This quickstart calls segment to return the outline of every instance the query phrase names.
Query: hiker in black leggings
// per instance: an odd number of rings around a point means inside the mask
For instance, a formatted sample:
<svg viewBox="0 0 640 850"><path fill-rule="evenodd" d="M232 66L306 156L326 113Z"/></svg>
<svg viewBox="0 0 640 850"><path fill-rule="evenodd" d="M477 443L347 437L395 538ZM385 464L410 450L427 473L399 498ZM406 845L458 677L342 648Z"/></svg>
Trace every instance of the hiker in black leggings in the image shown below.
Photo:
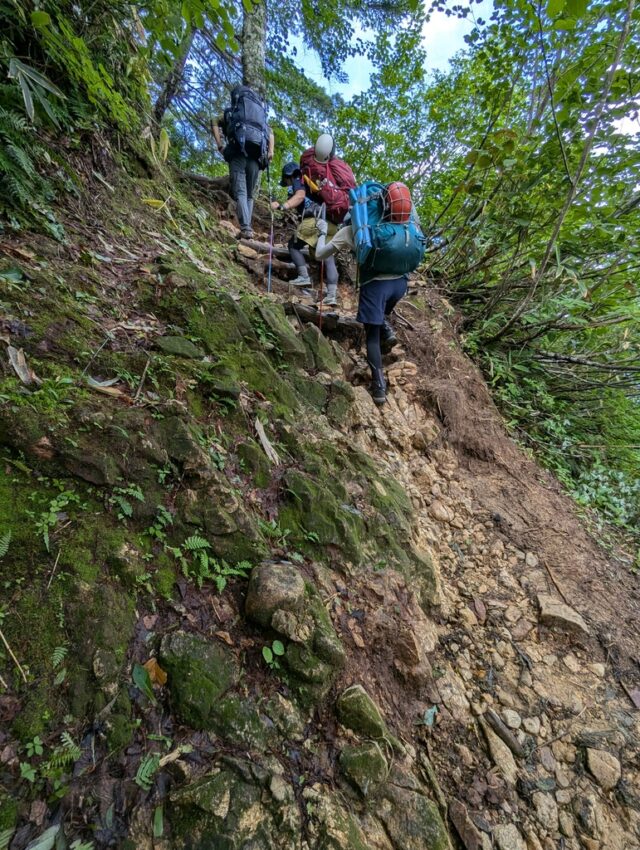
<svg viewBox="0 0 640 850"><path fill-rule="evenodd" d="M372 374L371 393L375 404L382 405L386 400L386 384L382 367L382 350L388 351L396 344L397 338L388 318L394 308L407 291L407 275L379 275L360 284L357 319L364 324L366 335L367 358ZM326 222L318 220L316 225L319 236L316 248L316 259L325 260L341 250L353 250L354 243L351 225L343 226L330 241L326 243L327 227Z"/></svg>

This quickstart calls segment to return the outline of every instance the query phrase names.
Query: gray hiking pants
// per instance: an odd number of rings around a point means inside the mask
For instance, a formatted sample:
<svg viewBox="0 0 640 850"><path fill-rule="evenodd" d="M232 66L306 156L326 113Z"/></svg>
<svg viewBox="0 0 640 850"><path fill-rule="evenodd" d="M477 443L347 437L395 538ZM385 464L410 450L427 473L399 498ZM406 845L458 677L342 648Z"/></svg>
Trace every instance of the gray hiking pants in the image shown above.
<svg viewBox="0 0 640 850"><path fill-rule="evenodd" d="M299 274L304 273L308 274L307 260L301 250L306 244L303 240L297 239L294 234L288 242L289 253L293 262L297 268ZM336 295L339 276L334 257L332 256L324 260L324 272L327 295L333 297Z"/></svg>
<svg viewBox="0 0 640 850"><path fill-rule="evenodd" d="M241 229L251 229L251 225L254 202L254 197L258 183L259 173L258 162L239 153L229 160L231 192L237 206L237 216Z"/></svg>

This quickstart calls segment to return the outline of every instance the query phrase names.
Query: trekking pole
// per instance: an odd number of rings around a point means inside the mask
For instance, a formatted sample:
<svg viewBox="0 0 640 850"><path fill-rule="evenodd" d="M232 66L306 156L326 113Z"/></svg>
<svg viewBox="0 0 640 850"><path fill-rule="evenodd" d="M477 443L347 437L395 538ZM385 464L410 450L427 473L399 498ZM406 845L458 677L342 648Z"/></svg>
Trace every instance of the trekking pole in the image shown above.
<svg viewBox="0 0 640 850"><path fill-rule="evenodd" d="M272 288L271 282L272 272L273 244L274 240L274 212L272 206L272 195L270 175L270 165L267 160L267 174L268 186L269 206L271 223L270 226L269 249L267 288L267 292L271 294Z"/></svg>
<svg viewBox="0 0 640 850"><path fill-rule="evenodd" d="M323 294L324 272L324 261L321 261L320 272L319 306L319 328L322 332L323 303ZM323 203L316 217L326 220L326 205Z"/></svg>

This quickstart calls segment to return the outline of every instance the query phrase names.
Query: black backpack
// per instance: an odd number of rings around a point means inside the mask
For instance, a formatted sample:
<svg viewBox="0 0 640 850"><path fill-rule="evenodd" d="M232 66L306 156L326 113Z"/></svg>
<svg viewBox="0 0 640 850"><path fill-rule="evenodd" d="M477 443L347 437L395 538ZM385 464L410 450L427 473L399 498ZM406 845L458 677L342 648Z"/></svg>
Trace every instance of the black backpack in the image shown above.
<svg viewBox="0 0 640 850"><path fill-rule="evenodd" d="M266 107L261 98L250 88L246 86L240 86L233 89L231 93L231 108L226 110L224 115L225 127L225 134L230 142L234 143L247 157L258 161L262 168L266 166L268 147L268 139L269 133L266 121Z"/></svg>

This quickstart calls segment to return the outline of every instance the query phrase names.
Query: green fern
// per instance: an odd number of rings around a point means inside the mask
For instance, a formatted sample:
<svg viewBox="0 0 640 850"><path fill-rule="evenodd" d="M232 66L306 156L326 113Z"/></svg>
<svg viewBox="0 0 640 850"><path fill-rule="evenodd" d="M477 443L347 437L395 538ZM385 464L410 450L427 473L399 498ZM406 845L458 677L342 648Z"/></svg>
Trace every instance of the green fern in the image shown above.
<svg viewBox="0 0 640 850"><path fill-rule="evenodd" d="M60 666L64 660L68 652L68 647L64 646L59 646L54 649L52 656L52 665L54 669Z"/></svg>
<svg viewBox="0 0 640 850"><path fill-rule="evenodd" d="M182 546L189 551L196 551L205 549L210 548L209 542L205 539L196 535L193 535L187 538L186 538Z"/></svg>
<svg viewBox="0 0 640 850"><path fill-rule="evenodd" d="M5 557L9 549L10 543L12 538L12 534L11 530L10 530L0 536L0 558Z"/></svg>
<svg viewBox="0 0 640 850"><path fill-rule="evenodd" d="M81 747L74 741L69 732L65 731L60 736L61 743L64 750L69 753L72 761L77 761L80 757L82 753Z"/></svg>
<svg viewBox="0 0 640 850"><path fill-rule="evenodd" d="M69 733L65 731L60 735L61 744L55 748L48 760L46 767L47 771L55 770L66 767L79 759L82 751L80 747L73 739Z"/></svg>
<svg viewBox="0 0 640 850"><path fill-rule="evenodd" d="M15 831L15 828L7 828L9 829L0 830L0 850L7 850L10 841Z"/></svg>
<svg viewBox="0 0 640 850"><path fill-rule="evenodd" d="M138 768L135 778L135 782L146 791L150 790L153 784L153 778L159 767L160 757L158 754L147 754L141 762Z"/></svg>

